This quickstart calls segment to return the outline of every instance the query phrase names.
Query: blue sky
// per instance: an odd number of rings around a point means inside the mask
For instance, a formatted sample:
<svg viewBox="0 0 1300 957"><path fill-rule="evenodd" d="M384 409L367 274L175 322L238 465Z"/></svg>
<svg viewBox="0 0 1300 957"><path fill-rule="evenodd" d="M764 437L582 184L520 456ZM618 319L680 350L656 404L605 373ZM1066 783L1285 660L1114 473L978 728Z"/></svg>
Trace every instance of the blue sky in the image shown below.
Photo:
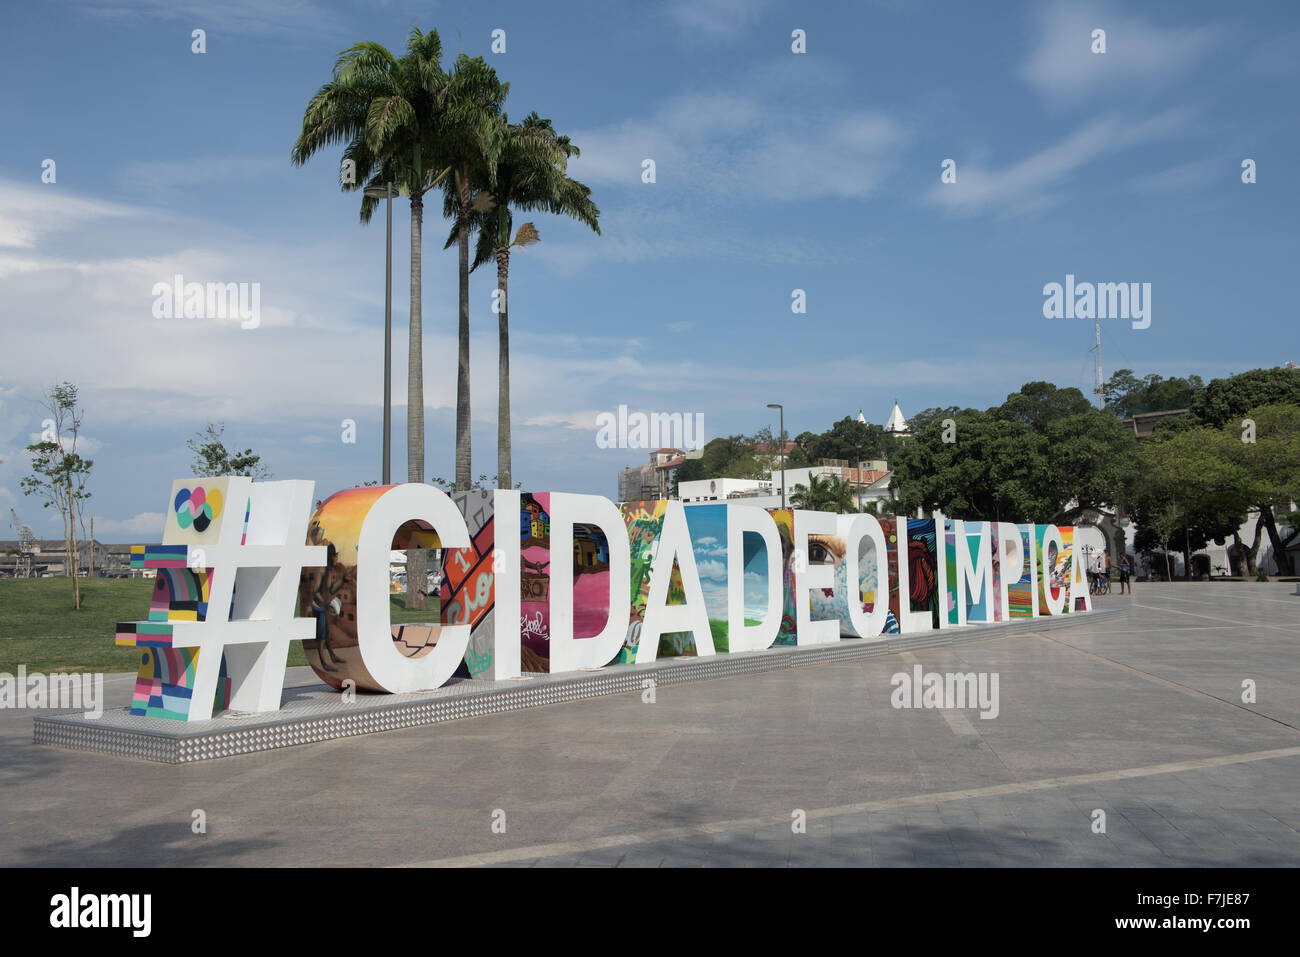
<svg viewBox="0 0 1300 957"><path fill-rule="evenodd" d="M109 541L157 541L170 481L191 471L185 442L209 421L224 421L231 444L260 451L276 478L313 478L319 496L379 476L383 298L383 219L359 226L356 197L338 191L336 153L296 170L287 159L306 104L345 47L366 38L400 50L412 23L441 32L445 50L486 56L510 85L510 118L538 110L583 149L569 171L595 190L604 236L552 216L536 218L543 242L512 257L511 301L515 476L528 488L615 494L617 469L646 460L644 450L597 448L595 415L618 409L702 413L709 437L776 425L766 403L784 402L789 431L820 430L849 413L883 423L895 398L906 412L949 404L988 407L1033 378L1090 389L1092 322L1043 318L1043 285L1065 279L1152 283L1152 326L1103 321L1104 366L1209 378L1300 358L1295 311L1300 14L1293 3L1256 3L1234 14L1215 3L788 3L715 0L613 6L603 3L345 4L127 1L28 5L6 11L0 43L0 106L7 148L0 153L0 504L48 535L57 524L19 490L24 446L40 433L42 390L66 378L82 388L84 448L93 455L96 536ZM423 243L427 475L454 474L456 255L440 249L448 227L429 211ZM496 338L491 269L471 278L474 474L495 472ZM154 319L152 287L180 272L187 280L261 283L261 326L205 319ZM404 479L409 206L394 204L394 476ZM1090 53L1092 29L1106 29L1107 53ZM490 54L491 30L506 30L507 52ZM1259 182L1242 184L1240 162L1255 159ZM791 314L794 288L807 291L807 314ZM957 183L939 183L945 158L957 161ZM357 443L341 442L341 420L357 421ZM206 54L191 53L192 29L206 30ZM791 53L793 29L806 30L807 54ZM642 159L656 160L657 183L641 182ZM44 159L57 161L57 183L40 182Z"/></svg>

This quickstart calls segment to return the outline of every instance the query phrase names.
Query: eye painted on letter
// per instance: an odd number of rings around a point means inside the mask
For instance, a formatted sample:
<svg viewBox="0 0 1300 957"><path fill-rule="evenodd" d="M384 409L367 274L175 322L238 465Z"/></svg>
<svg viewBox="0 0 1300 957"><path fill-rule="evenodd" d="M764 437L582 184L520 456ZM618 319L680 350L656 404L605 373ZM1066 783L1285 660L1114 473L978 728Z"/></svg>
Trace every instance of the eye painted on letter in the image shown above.
<svg viewBox="0 0 1300 957"><path fill-rule="evenodd" d="M808 561L810 565L837 565L842 562L845 552L843 541L836 536L814 534L809 536Z"/></svg>

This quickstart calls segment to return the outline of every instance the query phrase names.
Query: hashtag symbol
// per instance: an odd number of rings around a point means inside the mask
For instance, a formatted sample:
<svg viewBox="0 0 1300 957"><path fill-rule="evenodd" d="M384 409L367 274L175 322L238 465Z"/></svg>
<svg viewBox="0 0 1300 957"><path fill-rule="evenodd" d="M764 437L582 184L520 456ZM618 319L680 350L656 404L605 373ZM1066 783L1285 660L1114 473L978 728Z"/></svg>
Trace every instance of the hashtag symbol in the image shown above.
<svg viewBox="0 0 1300 957"><path fill-rule="evenodd" d="M314 620L296 616L300 573L303 566L323 566L326 562L326 547L305 545L314 489L314 481L252 482L249 478L231 477L226 495L229 513L215 544L188 546L187 565L208 570L210 587L206 618L200 621L177 621L171 624L172 647L198 648L188 721L211 719L223 655L230 687L230 709L255 712L279 709L290 642L314 638Z"/></svg>

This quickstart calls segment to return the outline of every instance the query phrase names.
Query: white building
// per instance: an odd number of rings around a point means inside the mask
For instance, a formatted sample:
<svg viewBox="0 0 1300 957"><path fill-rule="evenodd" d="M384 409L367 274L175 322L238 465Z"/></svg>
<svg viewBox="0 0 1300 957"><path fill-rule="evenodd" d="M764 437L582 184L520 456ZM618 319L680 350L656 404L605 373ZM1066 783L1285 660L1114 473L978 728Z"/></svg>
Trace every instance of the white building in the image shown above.
<svg viewBox="0 0 1300 957"><path fill-rule="evenodd" d="M724 478L679 482L678 499L684 503L695 503L725 501L736 498L754 498L770 496L772 487L771 480L756 480Z"/></svg>
<svg viewBox="0 0 1300 957"><path fill-rule="evenodd" d="M776 501L779 506L781 491L784 485L787 504L800 485L808 486L813 475L823 479L838 478L852 486L855 496L864 508L873 503L884 505L891 501L890 483L892 472L884 459L861 463L862 469L838 464L826 464L796 469L777 470L772 473L772 484Z"/></svg>
<svg viewBox="0 0 1300 957"><path fill-rule="evenodd" d="M881 514L893 511L890 487L892 472L884 459L854 463L824 460L820 465L784 470L778 467L778 449L762 445L756 448L756 454L771 470L768 478L757 480L725 478L714 478L680 482L678 486L678 497L683 503L694 504L744 499L744 503L766 508L781 507L783 500L788 507L799 485L808 486L813 476L824 478L837 477L851 486L860 508L867 509L874 503ZM896 437L911 436L910 429L896 401L883 431ZM794 442L787 442L784 447L787 454L794 450ZM865 424L866 420L861 408L857 420ZM619 500L627 500L633 496L623 494Z"/></svg>
<svg viewBox="0 0 1300 957"><path fill-rule="evenodd" d="M851 485L863 508L874 502L886 506L892 499L889 489L891 473L885 461L864 462L862 469L834 464L772 471L769 480L754 480L723 478L688 481L679 483L679 500L689 504L742 500L746 503L765 508L781 508L783 484L785 488L785 502L788 507L798 485L808 486L813 475L823 478L837 477Z"/></svg>

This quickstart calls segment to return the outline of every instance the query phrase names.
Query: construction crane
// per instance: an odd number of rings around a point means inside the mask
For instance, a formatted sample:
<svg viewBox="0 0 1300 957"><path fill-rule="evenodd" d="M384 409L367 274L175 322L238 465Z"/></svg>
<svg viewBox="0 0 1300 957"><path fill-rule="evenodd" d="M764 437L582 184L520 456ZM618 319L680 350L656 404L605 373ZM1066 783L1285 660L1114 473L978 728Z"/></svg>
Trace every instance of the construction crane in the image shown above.
<svg viewBox="0 0 1300 957"><path fill-rule="evenodd" d="M19 554L15 567L15 577L22 578L29 578L33 576L33 560L32 556L40 553L39 543L33 531L29 526L22 524L15 509L11 508L11 523L18 537Z"/></svg>

